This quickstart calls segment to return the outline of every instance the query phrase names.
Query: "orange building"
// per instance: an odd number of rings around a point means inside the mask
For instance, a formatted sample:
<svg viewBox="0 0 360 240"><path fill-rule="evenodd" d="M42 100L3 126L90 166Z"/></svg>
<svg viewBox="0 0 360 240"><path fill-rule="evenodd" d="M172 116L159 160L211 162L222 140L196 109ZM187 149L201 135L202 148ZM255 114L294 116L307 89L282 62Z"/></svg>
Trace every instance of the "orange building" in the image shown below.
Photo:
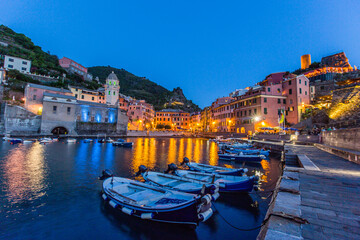
<svg viewBox="0 0 360 240"><path fill-rule="evenodd" d="M185 112L181 110L175 109L163 109L163 110L156 112L156 119L155 117L156 122L156 126L160 125L167 126L173 130L189 130L190 128L190 113Z"/></svg>

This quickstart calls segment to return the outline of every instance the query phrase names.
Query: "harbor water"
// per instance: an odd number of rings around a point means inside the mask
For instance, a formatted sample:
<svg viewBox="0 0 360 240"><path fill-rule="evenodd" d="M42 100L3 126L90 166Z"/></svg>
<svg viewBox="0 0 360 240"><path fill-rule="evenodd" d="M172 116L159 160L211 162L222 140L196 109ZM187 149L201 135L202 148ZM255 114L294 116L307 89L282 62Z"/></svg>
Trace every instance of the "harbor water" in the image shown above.
<svg viewBox="0 0 360 240"><path fill-rule="evenodd" d="M247 194L222 194L215 204L216 210L211 218L205 223L200 223L195 231L183 226L150 222L131 217L117 212L102 200L101 195L102 182L97 179L103 169L110 169L118 176L134 178L139 166L144 165L153 170L164 171L171 162L180 165L183 158L187 157L193 162L232 167L243 167L239 164L218 160L217 145L207 139L193 138L129 138L134 144L133 148L114 147L111 143L85 143L80 139L75 143L66 143L65 140L44 145L37 143L11 145L9 142L0 142L0 239L255 239L260 229L249 231L241 231L235 228L250 229L261 225L267 210L270 199L270 190L274 188L280 174L279 157L273 154L267 159L255 164L245 163L251 175L256 174L261 176L260 191Z"/></svg>

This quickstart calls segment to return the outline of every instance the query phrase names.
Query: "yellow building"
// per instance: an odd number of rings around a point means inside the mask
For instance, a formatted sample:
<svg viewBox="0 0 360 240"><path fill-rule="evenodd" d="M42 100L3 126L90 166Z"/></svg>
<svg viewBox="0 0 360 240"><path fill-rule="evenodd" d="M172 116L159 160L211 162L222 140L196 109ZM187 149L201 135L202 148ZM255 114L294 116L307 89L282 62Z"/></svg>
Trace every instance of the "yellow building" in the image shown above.
<svg viewBox="0 0 360 240"><path fill-rule="evenodd" d="M104 93L97 90L91 90L76 86L70 86L70 85L68 86L73 95L78 100L91 102L102 103L106 104L106 101Z"/></svg>

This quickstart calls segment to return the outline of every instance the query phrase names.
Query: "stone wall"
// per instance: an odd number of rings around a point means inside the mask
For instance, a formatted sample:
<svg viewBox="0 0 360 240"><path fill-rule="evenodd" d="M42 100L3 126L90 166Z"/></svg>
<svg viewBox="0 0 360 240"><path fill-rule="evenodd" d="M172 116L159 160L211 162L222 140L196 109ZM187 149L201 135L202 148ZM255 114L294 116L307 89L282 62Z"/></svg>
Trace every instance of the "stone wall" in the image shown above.
<svg viewBox="0 0 360 240"><path fill-rule="evenodd" d="M5 104L4 115L4 134L20 134L24 135L31 134L37 134L40 132L41 120L41 116L36 115L19 106Z"/></svg>
<svg viewBox="0 0 360 240"><path fill-rule="evenodd" d="M350 128L346 129L341 129L339 130L322 132L322 143L332 146L344 148L357 151L360 151L360 128Z"/></svg>
<svg viewBox="0 0 360 240"><path fill-rule="evenodd" d="M116 123L105 123L87 122L76 122L76 126L75 131L80 135L94 135L101 134L112 135L116 134Z"/></svg>

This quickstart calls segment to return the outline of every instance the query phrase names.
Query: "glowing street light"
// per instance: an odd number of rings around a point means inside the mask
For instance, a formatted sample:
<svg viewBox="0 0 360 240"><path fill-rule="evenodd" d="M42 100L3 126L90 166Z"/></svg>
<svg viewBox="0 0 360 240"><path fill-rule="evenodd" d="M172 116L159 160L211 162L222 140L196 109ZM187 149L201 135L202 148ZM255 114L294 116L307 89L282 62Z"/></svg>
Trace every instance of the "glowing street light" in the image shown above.
<svg viewBox="0 0 360 240"><path fill-rule="evenodd" d="M255 117L254 118L254 119L256 122L260 120L261 119L257 116Z"/></svg>

